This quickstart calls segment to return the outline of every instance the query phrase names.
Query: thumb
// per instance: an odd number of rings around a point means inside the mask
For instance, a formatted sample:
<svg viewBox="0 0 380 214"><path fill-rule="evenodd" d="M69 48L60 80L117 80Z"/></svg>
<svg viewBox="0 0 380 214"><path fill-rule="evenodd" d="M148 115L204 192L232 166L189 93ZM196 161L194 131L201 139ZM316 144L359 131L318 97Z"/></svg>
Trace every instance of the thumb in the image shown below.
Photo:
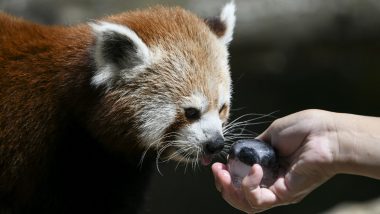
<svg viewBox="0 0 380 214"><path fill-rule="evenodd" d="M245 189L249 191L253 190L259 187L261 181L263 177L263 170L260 165L256 164L254 165L253 165L249 173L242 181L242 185L244 188L242 189Z"/></svg>
<svg viewBox="0 0 380 214"><path fill-rule="evenodd" d="M265 142L271 142L271 127L268 127L265 131L258 135L256 138L257 139L261 140Z"/></svg>

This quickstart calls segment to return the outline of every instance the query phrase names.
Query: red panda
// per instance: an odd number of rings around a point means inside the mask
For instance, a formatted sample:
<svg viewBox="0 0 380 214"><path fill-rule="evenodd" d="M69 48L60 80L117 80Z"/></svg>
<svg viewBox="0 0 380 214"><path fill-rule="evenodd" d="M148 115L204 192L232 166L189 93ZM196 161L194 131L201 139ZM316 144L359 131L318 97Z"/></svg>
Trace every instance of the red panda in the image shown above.
<svg viewBox="0 0 380 214"><path fill-rule="evenodd" d="M135 213L140 206L151 166L155 158L145 153L156 153L159 159L208 164L213 155L221 151L224 145L222 125L228 120L231 94L231 83L227 49L232 37L235 20L235 5L229 2L222 10L220 16L208 19L202 19L183 9L175 7L171 8L161 6L114 15L94 22L72 26L45 26L0 13L0 213ZM138 165L145 156L144 165Z"/></svg>

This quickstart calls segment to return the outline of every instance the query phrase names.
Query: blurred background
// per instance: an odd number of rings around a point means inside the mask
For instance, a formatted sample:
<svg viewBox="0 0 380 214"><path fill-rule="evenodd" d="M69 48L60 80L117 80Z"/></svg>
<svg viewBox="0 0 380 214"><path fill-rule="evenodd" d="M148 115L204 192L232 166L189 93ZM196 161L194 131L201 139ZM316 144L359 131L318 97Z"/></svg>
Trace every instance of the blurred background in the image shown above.
<svg viewBox="0 0 380 214"><path fill-rule="evenodd" d="M232 119L247 113L270 114L278 118L297 111L310 108L317 108L334 111L376 116L380 116L380 0L235 0L237 7L237 25L233 42L230 47L232 73L234 88ZM214 187L213 178L209 168L202 167L194 171L180 166L176 169L176 163L160 164L161 175L155 171L147 195L146 204L140 213L163 213L167 214L184 213L241 213L225 203ZM202 1L178 0L163 0L159 1L147 0L132 1L122 0L0 0L0 10L41 23L50 24L73 24L128 10L161 4L182 6L204 17L216 15L227 0ZM362 177L346 175L339 175L326 183L298 204L275 208L265 213L355 213L380 213L380 200L374 199L380 196L380 181ZM250 131L259 133L267 127L269 123L247 127ZM266 117L257 121L273 121L274 117Z"/></svg>

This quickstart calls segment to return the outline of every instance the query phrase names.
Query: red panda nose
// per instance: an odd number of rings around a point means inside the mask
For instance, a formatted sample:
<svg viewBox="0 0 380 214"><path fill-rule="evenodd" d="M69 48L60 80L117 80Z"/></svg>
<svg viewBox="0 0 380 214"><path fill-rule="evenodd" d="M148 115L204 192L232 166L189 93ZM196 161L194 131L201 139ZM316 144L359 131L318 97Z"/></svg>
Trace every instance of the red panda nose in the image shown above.
<svg viewBox="0 0 380 214"><path fill-rule="evenodd" d="M204 150L206 154L215 154L221 151L224 147L224 140L222 136L219 136L213 140L205 142L204 146Z"/></svg>

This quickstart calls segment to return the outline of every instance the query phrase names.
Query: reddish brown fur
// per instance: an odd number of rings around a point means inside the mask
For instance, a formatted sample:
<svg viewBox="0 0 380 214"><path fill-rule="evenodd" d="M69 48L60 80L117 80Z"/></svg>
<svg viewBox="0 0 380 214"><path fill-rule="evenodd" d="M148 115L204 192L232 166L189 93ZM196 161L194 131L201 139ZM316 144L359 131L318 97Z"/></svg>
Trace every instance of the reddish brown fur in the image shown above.
<svg viewBox="0 0 380 214"><path fill-rule="evenodd" d="M8 190L13 188L26 194L25 189L33 188L30 180L41 172L39 165L43 163L47 151L52 145L46 145L55 138L66 109L71 108L65 99L70 93L70 99L80 99L80 89L90 74L89 58L87 54L87 50L92 41L88 26L81 26L74 28L52 27L41 26L4 14L0 14L0 95L0 168L1 174L0 179L1 191Z"/></svg>
<svg viewBox="0 0 380 214"><path fill-rule="evenodd" d="M80 25L71 27L49 26L39 25L1 13L0 14L0 207L6 203L9 207L27 204L33 198L39 184L42 184L50 160L54 154L59 142L67 136L63 136L62 131L71 125L71 119L76 118L76 122L86 126L91 134L107 144L113 144L113 148L119 149L120 136L128 136L130 149L135 146L137 138L134 134L133 106L118 106L114 95L123 92L116 90L111 94L104 95L89 85L95 66L91 53L94 42L94 37L89 25ZM219 68L212 67L208 63L213 56L212 47L205 52L204 43L212 44L211 40L216 38L206 26L202 20L180 8L167 9L162 7L158 7L145 11L139 11L112 16L104 19L108 21L127 25L137 33L148 46L155 46L159 42L162 47L170 49L175 45L184 48L184 53L188 52L189 61L195 69L190 75L178 80L170 76L170 72L151 74L156 78L165 78L169 80L166 84L172 85L182 81L187 84L180 84L187 87L173 86L171 92L177 93L174 97L189 96L188 92L196 87L208 97L211 102L210 108L216 108L217 90L210 90L207 86L204 69L214 72L219 72ZM220 77L216 82L221 82L226 85L230 85L227 78L222 75L214 75ZM129 85L133 90L146 82L137 82ZM225 121L228 116L228 106L221 114ZM190 36L192 42L197 41L191 46L185 46ZM173 129L181 126L179 122L168 129ZM144 96L149 96L149 92L145 92ZM137 101L131 100L131 105ZM182 121L183 117L177 120Z"/></svg>
<svg viewBox="0 0 380 214"><path fill-rule="evenodd" d="M71 119L80 116L78 120L83 123L87 120L86 115L90 114L92 105L96 102L94 90L90 85L90 79L95 68L90 54L94 38L89 25L80 25L72 27L46 26L39 25L4 14L0 13L0 122L0 213L18 210L23 210L22 206L31 207L31 200L39 200L35 193L45 181L52 156L60 145L59 141L66 139L61 132L71 123ZM56 209L60 209L57 203Z"/></svg>

